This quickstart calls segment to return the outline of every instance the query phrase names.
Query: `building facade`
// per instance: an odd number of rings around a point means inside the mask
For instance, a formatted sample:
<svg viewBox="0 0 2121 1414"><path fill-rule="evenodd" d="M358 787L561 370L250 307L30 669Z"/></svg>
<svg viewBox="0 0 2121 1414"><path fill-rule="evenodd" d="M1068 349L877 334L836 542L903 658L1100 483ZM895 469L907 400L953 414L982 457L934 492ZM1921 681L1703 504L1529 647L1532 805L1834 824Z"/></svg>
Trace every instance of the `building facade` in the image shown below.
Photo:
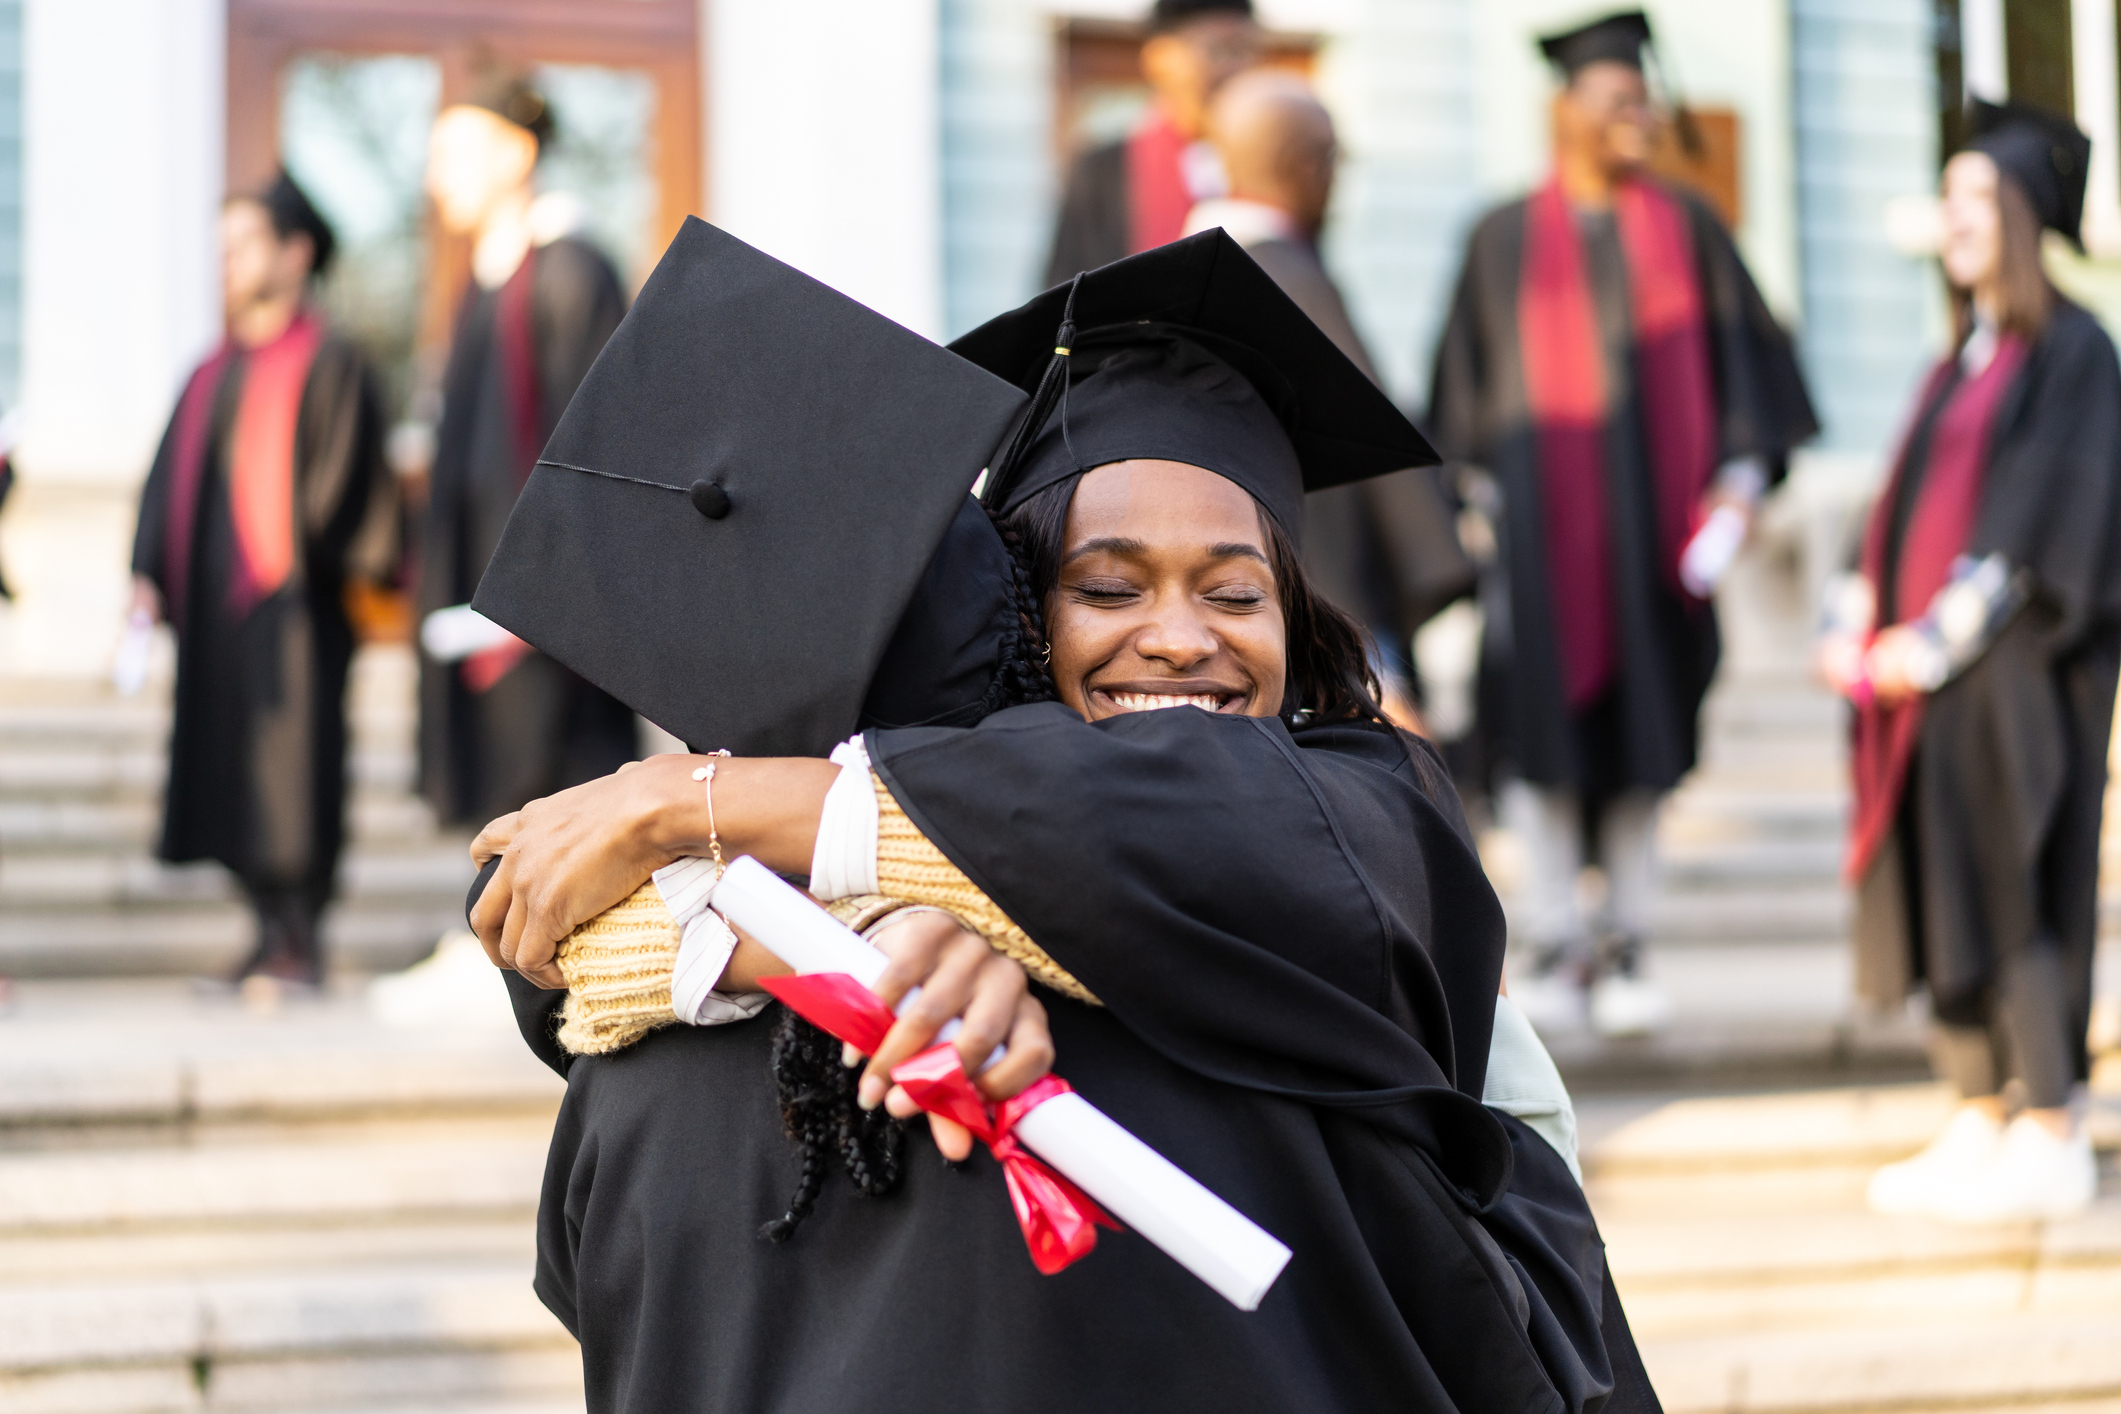
<svg viewBox="0 0 2121 1414"><path fill-rule="evenodd" d="M486 57L541 66L576 145L556 154L554 181L589 192L597 232L636 281L682 214L692 210L929 336L951 337L1033 293L1070 145L1124 126L1141 97L1127 70L1131 0L0 0L0 401L19 412L18 493L0 520L0 560L19 597L0 609L0 676L95 676L106 670L122 613L133 498L183 374L218 337L217 205L284 156L353 235L358 257L333 294L343 318L374 320L400 414L416 424L466 256L429 239L417 187L426 119ZM1649 5L1669 72L1720 148L1712 180L1769 302L1797 331L1827 429L1807 475L1843 501L1864 495L1942 323L1936 275L1910 240L1961 93L2025 93L2072 108L2096 140L2089 259L2058 261L2058 275L2090 300L2112 305L2121 235L2115 0L1663 0ZM1392 393L1417 411L1464 232L1481 211L1543 175L1549 83L1530 36L1599 11L1583 0L1258 0L1262 19L1311 72L1339 121L1346 160L1326 249Z"/></svg>

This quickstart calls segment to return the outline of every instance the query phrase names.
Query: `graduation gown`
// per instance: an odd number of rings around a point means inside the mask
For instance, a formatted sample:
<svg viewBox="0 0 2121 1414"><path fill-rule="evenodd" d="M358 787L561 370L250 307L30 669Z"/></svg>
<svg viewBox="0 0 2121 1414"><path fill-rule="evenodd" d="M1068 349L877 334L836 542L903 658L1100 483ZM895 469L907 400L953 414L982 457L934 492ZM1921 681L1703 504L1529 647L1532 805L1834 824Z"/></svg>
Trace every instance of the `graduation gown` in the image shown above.
<svg viewBox="0 0 2121 1414"><path fill-rule="evenodd" d="M168 780L157 857L172 863L216 859L254 889L302 888L320 903L330 890L343 841L347 728L343 697L355 639L342 600L349 576L385 580L396 567L396 500L383 453L384 421L374 380L352 344L324 330L303 379L280 394L294 398L290 489L282 504L294 523L283 580L261 597L247 585L231 472L232 444L255 354L227 345L194 373L160 444L142 493L131 568L156 583L178 645Z"/></svg>
<svg viewBox="0 0 2121 1414"><path fill-rule="evenodd" d="M1391 659L1405 666L1413 634L1439 609L1473 589L1475 572L1458 541L1451 507L1434 468L1413 468L1305 496L1303 537L1304 565L1315 586L1384 641ZM1342 351L1376 383L1376 371L1337 290L1312 244L1293 237L1244 242L1248 254Z"/></svg>
<svg viewBox="0 0 2121 1414"><path fill-rule="evenodd" d="M1591 219L1581 226L1582 258L1591 295L1604 392L1604 419L1596 432L1604 462L1605 563L1616 664L1610 687L1597 702L1572 711L1565 686L1566 645L1557 629L1538 428L1533 415L1520 322L1531 198L1506 204L1484 217L1472 234L1433 367L1428 429L1446 456L1485 469L1496 481L1501 503L1495 583L1484 587L1485 626L1480 704L1484 753L1536 784L1598 796L1635 786L1660 791L1673 787L1696 761L1698 708L1716 667L1720 644L1712 608L1685 595L1660 563L1660 511L1635 371L1643 351L1632 328L1626 257L1612 219ZM1705 325L1715 465L1744 456L1766 457L1771 480L1781 477L1785 455L1818 427L1788 340L1764 304L1728 235L1705 204L1682 190L1664 192L1682 208Z"/></svg>
<svg viewBox="0 0 2121 1414"><path fill-rule="evenodd" d="M1159 112L1153 109L1127 138L1083 150L1070 169L1064 188L1046 273L1047 287L1063 283L1079 273L1178 239L1196 197L1212 193L1194 191L1185 165L1189 145Z"/></svg>
<svg viewBox="0 0 2121 1414"><path fill-rule="evenodd" d="M1935 1014L1962 1024L1979 1024L1982 998L2004 958L2036 945L2060 949L2067 989L2068 1033L2080 1081L2089 1073L2085 1049L2097 922L2099 840L2117 677L2121 672L2121 371L2112 341L2093 315L2063 301L2031 348L1996 410L1967 555L1999 554L2027 579L2030 597L1970 666L1928 696L1908 772L1914 789L1893 836L1868 864L1857 891L1858 992L1881 1004L1898 1003L1913 980L1926 980ZM1903 617L1918 616L1925 605L1899 605ZM1919 407L1915 426L1928 422L1933 409Z"/></svg>
<svg viewBox="0 0 2121 1414"><path fill-rule="evenodd" d="M421 614L469 602L532 466L569 401L625 312L625 299L610 263L585 241L564 238L534 249L500 290L472 289L461 315L449 361L424 536L418 600ZM536 798L612 771L636 754L633 716L624 704L533 650L482 691L474 691L463 665L421 660L421 791L446 823L480 824Z"/></svg>
<svg viewBox="0 0 2121 1414"><path fill-rule="evenodd" d="M726 1027L665 1029L617 1055L566 1059L552 1046L546 997L510 975L530 1041L569 1077L540 1207L538 1294L583 1339L590 1407L595 1411L925 1409L952 1395L1007 1410L1653 1410L1581 1191L1545 1141L1479 1104L1503 926L1440 766L1427 746L1374 725L1309 728L1179 709L1090 723L1051 703L1001 712L974 729L918 728L868 734L877 769L921 829L1107 1006L1045 995L1063 1074L1096 1104L1290 1245L1296 1256L1257 1312L1241 1314L1135 1234L1107 1234L1092 1255L1053 1278L1032 1268L995 1167L983 1153L955 1172L917 1140L897 1193L871 1201L836 1178L793 1241L777 1247L756 1236L795 1180L796 1152L782 1136L767 1071L771 1014Z"/></svg>

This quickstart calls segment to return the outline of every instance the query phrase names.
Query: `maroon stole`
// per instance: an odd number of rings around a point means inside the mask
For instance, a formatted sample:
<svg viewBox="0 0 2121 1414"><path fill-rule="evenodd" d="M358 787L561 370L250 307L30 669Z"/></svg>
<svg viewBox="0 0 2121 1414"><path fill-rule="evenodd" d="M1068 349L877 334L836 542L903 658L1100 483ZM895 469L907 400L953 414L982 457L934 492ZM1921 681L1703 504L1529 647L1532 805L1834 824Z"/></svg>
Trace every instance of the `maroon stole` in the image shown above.
<svg viewBox="0 0 2121 1414"><path fill-rule="evenodd" d="M498 360L505 412L515 452L515 474L518 491L527 481L544 446L542 395L534 327L533 295L537 249L534 245L495 295L493 347ZM460 677L470 692L484 695L531 651L529 644L513 639L467 656L459 665Z"/></svg>
<svg viewBox="0 0 2121 1414"><path fill-rule="evenodd" d="M1537 441L1546 563L1565 698L1571 712L1587 708L1609 687L1619 663L1612 599L1606 470L1606 427L1611 411L1596 311L1575 216L1556 178L1528 199L1518 310L1519 332L1528 401ZM1649 180L1635 180L1615 189L1614 211L1627 271L1635 386L1656 503L1661 573L1676 591L1680 558L1717 460L1717 431L1706 316L1686 212L1679 201Z"/></svg>
<svg viewBox="0 0 2121 1414"><path fill-rule="evenodd" d="M1986 368L1954 386L1931 426L1924 474L1901 543L1894 586L1896 624L1922 617L1935 594L1948 583L1952 562L1966 550L1977 518L1998 408L2024 362L2028 347L2014 335L2003 338ZM1854 802L1845 876L1851 883L1861 881L1895 822L1928 695L1920 693L1890 708L1872 700L1856 707L1850 761ZM1878 587L1895 503L1907 470L1907 446L1903 444L1891 481L1875 502L1865 535L1861 561L1863 573ZM1919 400L1916 424L1944 391L1956 359L1948 359L1933 371Z"/></svg>
<svg viewBox="0 0 2121 1414"><path fill-rule="evenodd" d="M1131 252L1138 253L1179 239L1194 201L1184 175L1183 156L1188 143L1157 109L1129 137L1125 153L1128 188Z"/></svg>
<svg viewBox="0 0 2121 1414"><path fill-rule="evenodd" d="M280 588L291 574L295 557L294 456L301 401L324 330L321 321L305 310L275 339L247 351L226 340L192 375L176 408L165 533L166 584L171 622L182 622L214 406L223 382L238 356L244 360L244 382L229 440L228 492L239 558L232 577L229 608L239 619Z"/></svg>

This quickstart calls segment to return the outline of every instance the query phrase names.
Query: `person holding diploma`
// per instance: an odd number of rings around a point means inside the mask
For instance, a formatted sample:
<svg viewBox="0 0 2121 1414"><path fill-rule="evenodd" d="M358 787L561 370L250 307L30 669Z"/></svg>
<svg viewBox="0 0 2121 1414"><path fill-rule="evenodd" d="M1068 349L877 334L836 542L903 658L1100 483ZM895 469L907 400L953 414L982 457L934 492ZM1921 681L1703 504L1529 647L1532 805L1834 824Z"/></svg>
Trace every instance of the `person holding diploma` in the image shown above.
<svg viewBox="0 0 2121 1414"><path fill-rule="evenodd" d="M1711 593L1743 537L1754 504L1817 426L1787 337L1769 313L1726 229L1701 200L1648 174L1658 126L1643 68L1650 24L1632 10L1540 41L1562 82L1553 104L1554 174L1536 193L1493 210L1475 227L1434 362L1429 422L1446 455L1492 477L1501 495L1496 581L1486 589L1480 726L1485 754L1498 763L1498 813L1526 847L1519 917L1529 959L1512 992L1542 1026L1590 1022L1604 1036L1640 1034L1663 1026L1670 1002L1644 963L1656 892L1656 821L1661 800L1696 763L1698 713L1720 651ZM1607 882L1602 917L1585 918L1578 906L1578 874L1594 859Z"/></svg>
<svg viewBox="0 0 2121 1414"><path fill-rule="evenodd" d="M540 1218L539 1293L582 1339L592 1409L921 1407L974 1389L982 1406L1018 1410L1655 1409L1567 1155L1535 1128L1482 1103L1495 1046L1502 919L1434 750L1383 719L1360 630L1309 587L1297 545L1304 492L1434 460L1418 431L1218 230L1095 271L940 350L703 225L686 227L556 433L474 605L696 744L740 753L660 756L493 821L473 849L490 867L471 921L510 979L529 1041L569 1077ZM957 1055L992 1100L1012 1096L1059 1059L1082 1094L1297 1253L1255 1312L1239 1312L1148 1245L1122 1233L1057 1277L1033 1269L993 1164L943 1124L929 1128L957 1171L908 1155L888 1071L958 1018ZM880 995L922 994L864 1066L755 995L779 964L710 913L716 860L747 854L808 886L895 958ZM774 414L770 389L809 410L801 424ZM962 489L986 466L983 509Z"/></svg>
<svg viewBox="0 0 2121 1414"><path fill-rule="evenodd" d="M1975 104L1973 141L1943 171L1943 264L1955 319L1955 347L1924 383L1893 475L1873 510L1858 572L1839 587L1819 660L1830 682L1851 699L1854 800L1846 874L1856 893L1858 992L1876 1005L1898 1007L1918 983L1929 991L1937 1070L1963 1097L1954 1118L1925 1152L1877 1173L1868 1193L1873 1207L1971 1222L2061 1219L2090 1205L2097 1185L2091 1142L2071 1095L2086 1079L2102 811L2121 642L2121 506L2121 367L2099 321L2053 289L2040 262L2044 227L2078 242L2091 142L2067 119L2026 105ZM2022 1108L2011 1118L2002 1089L2013 1078L2023 1086Z"/></svg>

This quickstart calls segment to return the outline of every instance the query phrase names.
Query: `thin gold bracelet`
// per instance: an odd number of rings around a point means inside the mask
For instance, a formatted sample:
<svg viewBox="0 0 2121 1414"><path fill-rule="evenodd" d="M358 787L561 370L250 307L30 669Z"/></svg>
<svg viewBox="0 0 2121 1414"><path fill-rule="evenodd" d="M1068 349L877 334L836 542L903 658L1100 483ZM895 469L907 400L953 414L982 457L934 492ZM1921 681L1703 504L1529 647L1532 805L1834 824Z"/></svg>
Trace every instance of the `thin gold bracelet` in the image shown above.
<svg viewBox="0 0 2121 1414"><path fill-rule="evenodd" d="M718 770L719 760L710 760L707 764L694 770L691 779L703 783L709 817L710 834L709 845L711 859L717 871L721 870L725 863L716 825L712 793L712 782ZM721 749L706 753L710 757L728 759L734 754L729 750Z"/></svg>

